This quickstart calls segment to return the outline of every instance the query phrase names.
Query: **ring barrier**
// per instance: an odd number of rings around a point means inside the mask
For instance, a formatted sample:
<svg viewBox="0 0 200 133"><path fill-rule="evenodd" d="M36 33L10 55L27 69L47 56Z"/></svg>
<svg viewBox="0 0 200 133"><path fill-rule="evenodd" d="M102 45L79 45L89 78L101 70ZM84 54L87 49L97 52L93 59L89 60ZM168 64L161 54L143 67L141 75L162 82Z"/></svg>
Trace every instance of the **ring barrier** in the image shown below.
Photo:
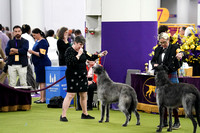
<svg viewBox="0 0 200 133"><path fill-rule="evenodd" d="M59 82L65 78L65 76L64 76L52 84L44 88L38 90L30 91L20 90L10 86L0 83L0 86L4 86L3 87L11 89L15 91L21 91L19 92L29 93L42 91L47 89L51 87Z"/></svg>

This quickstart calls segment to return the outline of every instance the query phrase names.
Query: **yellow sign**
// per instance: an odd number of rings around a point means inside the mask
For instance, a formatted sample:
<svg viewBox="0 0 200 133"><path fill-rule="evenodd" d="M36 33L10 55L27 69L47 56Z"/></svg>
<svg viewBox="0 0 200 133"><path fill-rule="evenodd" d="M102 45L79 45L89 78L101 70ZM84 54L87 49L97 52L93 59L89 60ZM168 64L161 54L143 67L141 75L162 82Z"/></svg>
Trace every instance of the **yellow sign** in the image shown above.
<svg viewBox="0 0 200 133"><path fill-rule="evenodd" d="M166 22L168 20L169 16L169 12L167 8L158 8L157 11L157 21L160 22Z"/></svg>

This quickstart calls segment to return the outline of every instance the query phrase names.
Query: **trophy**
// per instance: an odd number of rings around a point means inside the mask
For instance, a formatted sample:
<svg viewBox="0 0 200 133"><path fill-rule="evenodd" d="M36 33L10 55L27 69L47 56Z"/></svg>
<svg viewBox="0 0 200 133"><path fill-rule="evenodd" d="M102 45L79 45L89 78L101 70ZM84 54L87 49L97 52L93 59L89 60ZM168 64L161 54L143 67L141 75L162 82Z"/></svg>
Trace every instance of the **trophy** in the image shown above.
<svg viewBox="0 0 200 133"><path fill-rule="evenodd" d="M147 74L148 70L148 63L145 63L145 71Z"/></svg>

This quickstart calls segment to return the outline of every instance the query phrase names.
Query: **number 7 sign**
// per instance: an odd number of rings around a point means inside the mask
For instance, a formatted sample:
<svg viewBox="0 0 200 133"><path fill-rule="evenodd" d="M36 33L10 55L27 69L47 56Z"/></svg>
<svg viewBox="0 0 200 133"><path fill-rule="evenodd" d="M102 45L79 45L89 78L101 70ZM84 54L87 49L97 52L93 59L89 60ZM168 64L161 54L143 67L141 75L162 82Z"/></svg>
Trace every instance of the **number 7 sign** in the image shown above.
<svg viewBox="0 0 200 133"><path fill-rule="evenodd" d="M160 22L166 22L168 20L169 16L169 12L167 8L158 8L157 11L157 21Z"/></svg>

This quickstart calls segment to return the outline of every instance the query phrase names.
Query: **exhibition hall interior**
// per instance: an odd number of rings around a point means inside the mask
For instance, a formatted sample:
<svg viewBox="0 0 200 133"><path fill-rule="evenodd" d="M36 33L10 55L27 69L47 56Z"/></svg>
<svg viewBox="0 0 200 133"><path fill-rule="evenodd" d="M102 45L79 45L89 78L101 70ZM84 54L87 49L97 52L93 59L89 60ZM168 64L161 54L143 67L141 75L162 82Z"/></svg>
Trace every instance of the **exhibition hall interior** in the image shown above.
<svg viewBox="0 0 200 133"><path fill-rule="evenodd" d="M90 133L94 132L99 133L110 133L114 132L121 133L140 133L167 132L186 133L191 132L196 133L200 132L200 80L200 0L0 0L0 91L0 133L62 133L66 132L75 133Z"/></svg>

